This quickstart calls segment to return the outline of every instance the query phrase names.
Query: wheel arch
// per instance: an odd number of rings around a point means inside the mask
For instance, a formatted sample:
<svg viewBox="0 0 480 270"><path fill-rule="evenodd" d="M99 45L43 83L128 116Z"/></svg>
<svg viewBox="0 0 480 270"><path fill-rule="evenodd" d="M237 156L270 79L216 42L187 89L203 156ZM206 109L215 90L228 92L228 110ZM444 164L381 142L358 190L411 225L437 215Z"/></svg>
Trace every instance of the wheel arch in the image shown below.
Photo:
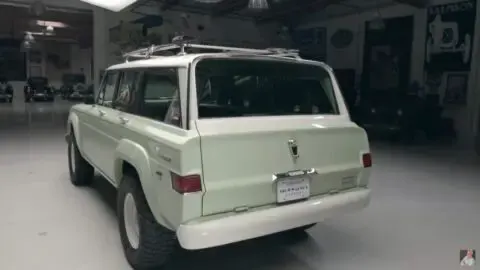
<svg viewBox="0 0 480 270"><path fill-rule="evenodd" d="M69 139L72 139L72 134L75 139L77 145L80 145L79 140L81 133L80 135L79 120L78 115L72 112L69 115L67 122L67 127L68 127L67 131L69 136ZM79 146L80 151L82 151L80 148ZM73 130L73 135L72 133Z"/></svg>
<svg viewBox="0 0 480 270"><path fill-rule="evenodd" d="M158 201L159 194L156 193L155 183L151 182L152 176L152 172L148 153L146 149L139 144L127 139L121 139L115 151L114 168L114 180L119 187L124 175L128 174L136 179L139 183L151 211L156 221L165 227L170 228L170 223L161 213L161 208Z"/></svg>

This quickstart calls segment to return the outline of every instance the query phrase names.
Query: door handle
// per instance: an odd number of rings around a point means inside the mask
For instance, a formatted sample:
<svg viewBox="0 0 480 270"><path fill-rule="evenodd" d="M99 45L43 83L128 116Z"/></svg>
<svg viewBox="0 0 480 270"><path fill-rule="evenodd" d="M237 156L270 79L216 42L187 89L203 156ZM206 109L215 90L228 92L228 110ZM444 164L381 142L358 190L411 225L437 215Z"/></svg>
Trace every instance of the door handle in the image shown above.
<svg viewBox="0 0 480 270"><path fill-rule="evenodd" d="M120 116L119 119L122 124L125 124L129 122L129 119L126 118L122 116Z"/></svg>
<svg viewBox="0 0 480 270"><path fill-rule="evenodd" d="M98 112L100 116L103 116L107 113L105 111L99 110L98 111Z"/></svg>

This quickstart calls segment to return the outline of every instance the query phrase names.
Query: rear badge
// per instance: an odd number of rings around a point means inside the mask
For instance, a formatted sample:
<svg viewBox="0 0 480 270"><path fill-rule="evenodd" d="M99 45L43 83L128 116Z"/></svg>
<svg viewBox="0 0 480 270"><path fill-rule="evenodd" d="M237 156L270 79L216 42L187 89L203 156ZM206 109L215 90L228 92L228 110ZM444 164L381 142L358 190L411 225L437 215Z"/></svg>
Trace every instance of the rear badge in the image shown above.
<svg viewBox="0 0 480 270"><path fill-rule="evenodd" d="M290 152L291 155L294 161L295 162L296 162L299 156L298 150L298 146L296 140L292 139L291 139L289 140L288 141L288 145Z"/></svg>

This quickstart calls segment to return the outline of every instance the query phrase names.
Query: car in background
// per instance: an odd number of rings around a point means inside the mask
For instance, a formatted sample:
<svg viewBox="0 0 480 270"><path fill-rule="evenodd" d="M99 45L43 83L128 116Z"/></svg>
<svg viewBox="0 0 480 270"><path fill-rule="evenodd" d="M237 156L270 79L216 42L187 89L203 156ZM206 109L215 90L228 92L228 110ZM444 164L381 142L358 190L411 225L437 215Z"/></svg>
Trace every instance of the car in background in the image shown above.
<svg viewBox="0 0 480 270"><path fill-rule="evenodd" d="M77 84L73 87L73 91L66 96L66 99L70 101L84 101L87 99L93 99L94 92L93 88L93 84L88 86L84 84Z"/></svg>
<svg viewBox="0 0 480 270"><path fill-rule="evenodd" d="M61 97L62 95L62 99L68 99L68 98L74 91L77 85L82 84L80 85L84 85L86 81L85 75L81 74L71 73L64 73L62 77L62 85L59 90Z"/></svg>
<svg viewBox="0 0 480 270"><path fill-rule="evenodd" d="M442 116L443 108L428 98L422 98L415 95L411 95L399 93L393 93L382 91L375 91L364 97L359 104L356 110L356 115L355 119L358 124L365 129L371 137L386 137L394 141L413 142L419 137L423 136L430 140L446 139L451 140L456 140L456 134L454 127L453 120L446 118Z"/></svg>
<svg viewBox="0 0 480 270"><path fill-rule="evenodd" d="M0 102L3 102L12 103L13 97L13 88L11 84L4 78L0 78Z"/></svg>
<svg viewBox="0 0 480 270"><path fill-rule="evenodd" d="M48 78L44 77L29 77L24 88L24 98L25 102L36 101L45 101L54 102L54 93L52 88L49 84Z"/></svg>

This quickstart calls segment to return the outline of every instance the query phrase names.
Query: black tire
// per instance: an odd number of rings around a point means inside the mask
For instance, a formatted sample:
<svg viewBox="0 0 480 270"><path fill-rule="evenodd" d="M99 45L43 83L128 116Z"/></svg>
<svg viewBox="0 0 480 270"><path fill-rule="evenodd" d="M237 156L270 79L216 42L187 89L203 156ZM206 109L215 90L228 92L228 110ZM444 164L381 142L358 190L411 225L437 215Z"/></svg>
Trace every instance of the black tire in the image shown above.
<svg viewBox="0 0 480 270"><path fill-rule="evenodd" d="M142 189L136 176L124 175L118 191L117 200L117 213L121 240L125 255L129 264L136 270L155 269L161 267L167 262L178 246L176 234L158 223L155 219L146 200ZM127 235L124 214L124 207L126 196L131 194L136 205L139 231L139 237L138 246L136 249L131 245Z"/></svg>
<svg viewBox="0 0 480 270"><path fill-rule="evenodd" d="M29 103L30 101L30 99L25 99L25 103Z"/></svg>
<svg viewBox="0 0 480 270"><path fill-rule="evenodd" d="M78 186L86 186L90 185L93 179L94 173L94 168L82 157L77 145L75 138L72 131L68 146L68 162L70 175L70 179L73 185ZM74 164L75 168L71 165Z"/></svg>

